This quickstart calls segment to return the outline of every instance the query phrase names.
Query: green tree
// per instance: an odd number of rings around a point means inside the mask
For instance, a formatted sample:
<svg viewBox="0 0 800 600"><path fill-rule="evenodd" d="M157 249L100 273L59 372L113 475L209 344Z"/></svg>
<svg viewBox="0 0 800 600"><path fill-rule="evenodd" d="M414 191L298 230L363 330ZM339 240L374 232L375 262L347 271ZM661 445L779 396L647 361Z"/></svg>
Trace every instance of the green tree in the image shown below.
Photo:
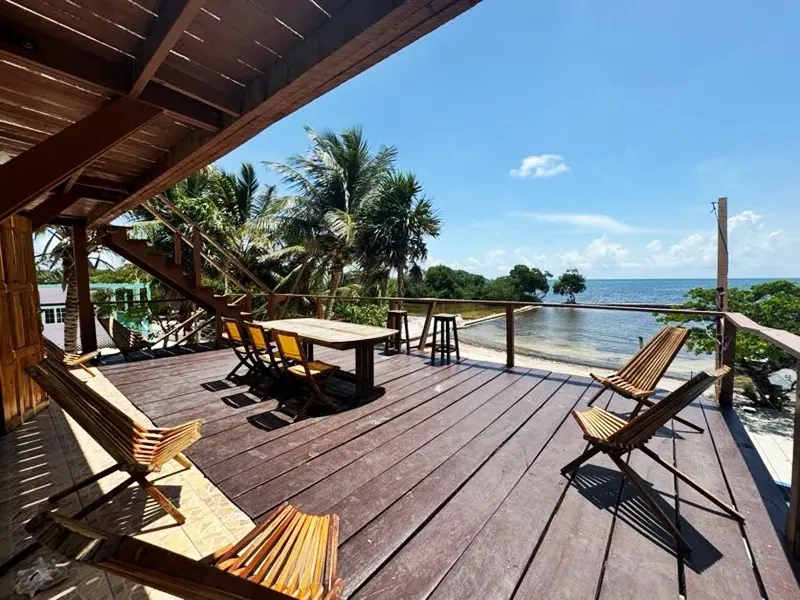
<svg viewBox="0 0 800 600"><path fill-rule="evenodd" d="M350 128L339 134L329 131L318 133L306 126L310 144L308 153L291 156L286 163L268 162L268 166L278 172L295 195L287 218L297 221L291 227L298 252L307 266L324 267L327 271L329 299L325 311L327 319L332 316L334 300L342 280L344 269L359 258L354 226L362 215L363 209L376 197L393 166L396 155L396 148L381 146L376 152L372 152L360 127Z"/></svg>
<svg viewBox="0 0 800 600"><path fill-rule="evenodd" d="M517 299L517 292L511 277L507 276L503 276L488 281L483 288L481 294L481 299L490 300L512 300Z"/></svg>
<svg viewBox="0 0 800 600"><path fill-rule="evenodd" d="M549 272L545 271L544 272L537 268L531 268L525 265L520 264L513 267L509 274L510 284L513 290L513 300L526 301L541 302L550 289L548 278L551 276Z"/></svg>
<svg viewBox="0 0 800 600"><path fill-rule="evenodd" d="M432 297L444 299L482 299L482 291L487 281L485 277L460 270L456 270L443 265L437 265L429 268L425 273L424 282L427 294Z"/></svg>
<svg viewBox="0 0 800 600"><path fill-rule="evenodd" d="M393 270L397 273L397 295L403 298L405 291L404 283L407 269L416 265L427 258L426 237L438 237L441 229L441 221L430 200L424 197L421 184L413 173L390 173L377 197L366 206L358 225L358 240L361 264L365 271L380 274Z"/></svg>
<svg viewBox="0 0 800 600"><path fill-rule="evenodd" d="M753 285L748 288L730 288L728 295L729 311L742 313L763 326L786 330L800 335L800 285L786 279ZM770 343L752 334L739 333L736 339L735 367L742 374L750 378L762 403L778 403L783 400L783 394L770 383L768 375L779 369L796 366L796 360ZM699 354L713 353L716 349L715 324L713 320L699 323L690 315L663 315L658 318L662 322L692 325L687 344L689 350ZM687 301L682 304L681 309L716 310L716 289L694 288L687 293Z"/></svg>
<svg viewBox="0 0 800 600"><path fill-rule="evenodd" d="M557 280L553 286L553 292L560 296L568 296L567 303L576 303L576 295L583 293L586 289L586 278L576 269L567 269Z"/></svg>

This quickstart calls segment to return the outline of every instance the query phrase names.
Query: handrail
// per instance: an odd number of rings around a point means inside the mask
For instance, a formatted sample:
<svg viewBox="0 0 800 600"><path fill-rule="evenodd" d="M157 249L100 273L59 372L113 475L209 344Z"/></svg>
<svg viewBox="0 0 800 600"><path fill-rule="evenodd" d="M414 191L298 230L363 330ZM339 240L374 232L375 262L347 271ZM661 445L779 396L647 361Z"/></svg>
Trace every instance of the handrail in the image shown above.
<svg viewBox="0 0 800 600"><path fill-rule="evenodd" d="M725 319L731 322L738 330L746 333L753 334L769 342L785 351L794 357L800 360L800 336L784 330L767 327L760 325L751 319L740 313L725 313Z"/></svg>
<svg viewBox="0 0 800 600"><path fill-rule="evenodd" d="M210 243L213 247L230 261L240 270L248 276L256 286L266 293L272 293L272 291L263 281L240 262L236 257L226 250L210 236L204 232L200 226L182 212L169 200L162 193L154 196L163 203L189 226L199 230L204 240Z"/></svg>

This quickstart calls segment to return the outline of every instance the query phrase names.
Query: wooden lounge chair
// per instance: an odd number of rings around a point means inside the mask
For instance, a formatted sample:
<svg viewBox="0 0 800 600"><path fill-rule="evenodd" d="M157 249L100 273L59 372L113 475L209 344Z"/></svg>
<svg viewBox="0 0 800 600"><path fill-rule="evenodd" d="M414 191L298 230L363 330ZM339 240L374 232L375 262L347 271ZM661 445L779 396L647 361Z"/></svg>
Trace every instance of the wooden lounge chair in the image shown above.
<svg viewBox="0 0 800 600"><path fill-rule="evenodd" d="M130 329L120 322L109 315L108 317L98 317L98 321L106 331L125 360L129 360L129 355L138 352L150 353L152 344L143 338L139 332Z"/></svg>
<svg viewBox="0 0 800 600"><path fill-rule="evenodd" d="M666 326L652 338L618 371L606 377L590 374L593 379L602 384L602 388L590 399L588 405L592 406L597 399L605 390L610 388L620 395L633 400L637 403L630 416L634 418L643 407L651 407L655 404L650 398L656 391L656 386L685 342L689 332L686 328ZM703 429L676 416L675 420L701 433Z"/></svg>
<svg viewBox="0 0 800 600"><path fill-rule="evenodd" d="M271 334L277 345L283 363L287 365L286 372L291 376L305 381L309 384L312 393L307 401L296 414L295 421L304 417L308 409L315 401L335 410L339 409L338 405L328 396L323 391L324 382L339 370L338 366L319 361L308 361L299 337L296 333L272 329Z"/></svg>
<svg viewBox="0 0 800 600"><path fill-rule="evenodd" d="M667 530L671 532L680 547L687 552L692 551L675 524L664 512L648 492L641 479L622 457L626 454L638 449L736 519L744 522L742 515L646 447L646 443L679 412L698 397L717 380L729 372L729 367L723 367L712 373L701 372L650 409L627 421L599 407L590 407L584 411L573 410L572 414L590 445L589 449L562 469L562 474L571 473L592 457L601 452L607 454Z"/></svg>
<svg viewBox="0 0 800 600"><path fill-rule="evenodd" d="M244 325L251 343L251 350L252 356L256 359L259 371L268 376L274 379L280 376L283 363L276 345L275 347L270 340L272 336L258 323L245 321Z"/></svg>
<svg viewBox="0 0 800 600"><path fill-rule="evenodd" d="M201 437L200 431L201 421L197 420L169 428L150 428L142 426L69 372L61 362L48 357L41 364L28 367L27 372L48 395L111 455L116 464L50 497L48 502L55 502L117 471L126 471L129 476L125 481L83 509L83 516L96 509L134 483L139 484L145 492L180 524L185 523L185 517L162 492L145 478L149 473L160 471L164 464L173 459L188 470L192 464L180 453Z"/></svg>
<svg viewBox="0 0 800 600"><path fill-rule="evenodd" d="M245 378L258 368L258 362L253 353L251 341L247 337L237 320L223 317L222 321L229 340L232 344L232 348L234 353L240 361L226 377L226 379L231 379L242 366L246 367L247 371L244 375Z"/></svg>
<svg viewBox="0 0 800 600"><path fill-rule="evenodd" d="M96 376L94 372L86 366L86 363L94 359L100 354L99 350L84 354L68 353L47 337L42 336L45 353L49 357L62 362L69 367L78 367L82 369L92 377Z"/></svg>
<svg viewBox="0 0 800 600"><path fill-rule="evenodd" d="M128 536L109 534L95 527L48 512L39 513L26 526L27 531L49 549L71 560L89 564L108 572L179 597L213 600L251 599L258 600L280 600L303 599L338 600L342 596L343 585L337 574L338 519L336 515L318 516L306 515L285 504L275 509L267 518L239 541L198 561Z"/></svg>

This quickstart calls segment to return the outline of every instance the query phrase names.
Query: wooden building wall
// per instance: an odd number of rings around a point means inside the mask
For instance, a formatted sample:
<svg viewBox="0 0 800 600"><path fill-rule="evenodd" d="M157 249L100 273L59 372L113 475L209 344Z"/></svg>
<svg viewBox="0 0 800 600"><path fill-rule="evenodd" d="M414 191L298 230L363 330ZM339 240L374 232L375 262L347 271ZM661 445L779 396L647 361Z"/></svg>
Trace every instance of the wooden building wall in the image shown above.
<svg viewBox="0 0 800 600"><path fill-rule="evenodd" d="M8 432L32 416L46 405L46 396L25 373L25 367L41 360L42 350L39 302L31 225L30 220L24 217L13 216L0 223L0 395L3 431Z"/></svg>

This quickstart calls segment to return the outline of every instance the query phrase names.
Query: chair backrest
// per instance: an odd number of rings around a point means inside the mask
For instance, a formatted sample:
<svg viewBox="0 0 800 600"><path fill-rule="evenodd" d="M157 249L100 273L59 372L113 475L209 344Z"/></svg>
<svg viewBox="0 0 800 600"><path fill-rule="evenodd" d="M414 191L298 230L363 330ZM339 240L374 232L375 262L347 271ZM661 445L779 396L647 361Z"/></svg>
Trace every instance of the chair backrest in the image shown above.
<svg viewBox="0 0 800 600"><path fill-rule="evenodd" d="M248 335L255 349L261 351L270 351L270 346L268 340L268 335L262 326L257 323L245 321L244 324Z"/></svg>
<svg viewBox="0 0 800 600"><path fill-rule="evenodd" d="M137 331L132 330L111 316L106 317L99 317L98 320L109 335L117 348L122 351L124 351L141 346L144 342L143 336Z"/></svg>
<svg viewBox="0 0 800 600"><path fill-rule="evenodd" d="M247 598L258 600L292 600L292 597L211 566L165 549L128 536L111 534L77 521L49 512L42 512L29 521L26 528L41 544L71 560L91 564L105 571L182 598L200 598L210 600L241 600Z"/></svg>
<svg viewBox="0 0 800 600"><path fill-rule="evenodd" d="M42 335L43 344L46 355L51 358L59 361L64 362L67 358L65 351L61 348L54 342L48 338Z"/></svg>
<svg viewBox="0 0 800 600"><path fill-rule="evenodd" d="M229 338L234 342L243 345L247 343L243 332L238 321L234 319L223 317L222 321Z"/></svg>
<svg viewBox="0 0 800 600"><path fill-rule="evenodd" d="M276 330L272 328L271 333L278 347L280 353L283 359L295 361L306 364L307 362L299 337L296 333Z"/></svg>
<svg viewBox="0 0 800 600"><path fill-rule="evenodd" d="M47 357L38 365L30 365L26 371L42 389L116 460L127 465L141 464L137 457L137 443L146 429L77 378L60 361Z"/></svg>
<svg viewBox="0 0 800 600"><path fill-rule="evenodd" d="M617 372L617 376L637 388L644 390L653 390L685 342L689 332L684 328L672 326L667 326L662 329L630 359L630 361Z"/></svg>
<svg viewBox="0 0 800 600"><path fill-rule="evenodd" d="M648 441L660 428L664 426L674 417L689 404L697 398L717 380L730 371L728 367L724 366L711 373L702 371L650 408L641 413L608 438L608 442L629 446L639 445Z"/></svg>

